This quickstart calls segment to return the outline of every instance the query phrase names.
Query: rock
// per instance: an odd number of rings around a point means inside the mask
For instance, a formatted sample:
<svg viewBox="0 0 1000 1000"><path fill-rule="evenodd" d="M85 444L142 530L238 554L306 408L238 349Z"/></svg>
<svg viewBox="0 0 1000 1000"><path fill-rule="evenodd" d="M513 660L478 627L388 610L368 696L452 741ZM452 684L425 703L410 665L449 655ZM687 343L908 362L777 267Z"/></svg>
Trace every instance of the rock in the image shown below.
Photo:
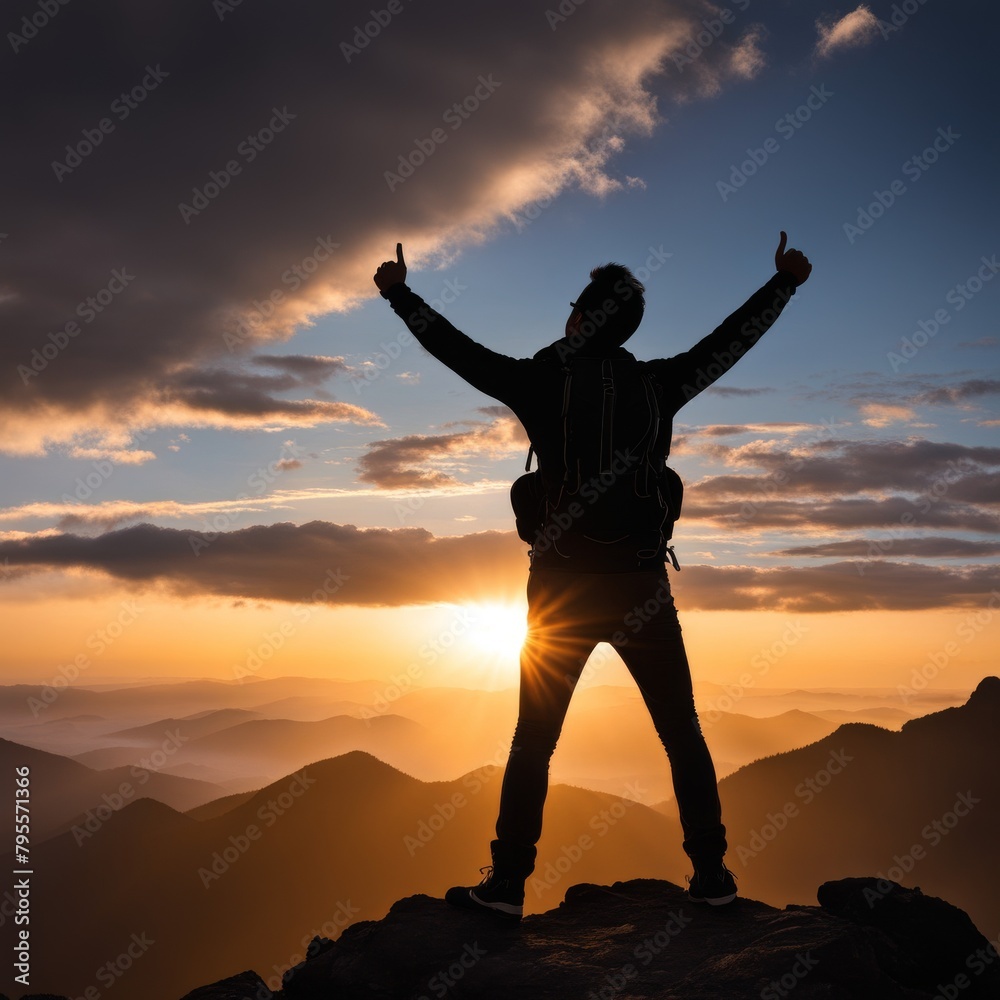
<svg viewBox="0 0 1000 1000"><path fill-rule="evenodd" d="M779 1000L930 1000L950 984L964 1000L997 996L1000 985L1000 963L984 962L975 974L967 961L978 949L987 957L997 955L962 910L920 892L874 879L847 879L822 885L819 906L789 906L782 910L742 897L726 908L692 904L683 888L662 880L638 879L606 886L573 885L557 909L529 917L511 928L488 915L459 910L420 894L397 901L383 920L358 922L287 974L281 996L287 1000L391 1000L439 997L503 1000L513 997L594 1000ZM871 907L864 890L882 892Z"/></svg>
<svg viewBox="0 0 1000 1000"><path fill-rule="evenodd" d="M974 965L977 950L986 948L989 944L964 911L937 897L925 896L918 889L907 889L894 882L869 877L844 879L822 884L817 893L818 901L824 909L859 925L876 929L882 933L872 935L871 940L881 967L898 982L918 989L929 985L938 994L961 973L971 981L958 989L965 1000L981 995L970 988L980 976L970 976L969 961ZM979 960L997 957L993 951Z"/></svg>
<svg viewBox="0 0 1000 1000"><path fill-rule="evenodd" d="M276 995L271 992L258 974L250 969L241 973L216 982L216 983L200 987L186 994L181 1000L267 1000Z"/></svg>

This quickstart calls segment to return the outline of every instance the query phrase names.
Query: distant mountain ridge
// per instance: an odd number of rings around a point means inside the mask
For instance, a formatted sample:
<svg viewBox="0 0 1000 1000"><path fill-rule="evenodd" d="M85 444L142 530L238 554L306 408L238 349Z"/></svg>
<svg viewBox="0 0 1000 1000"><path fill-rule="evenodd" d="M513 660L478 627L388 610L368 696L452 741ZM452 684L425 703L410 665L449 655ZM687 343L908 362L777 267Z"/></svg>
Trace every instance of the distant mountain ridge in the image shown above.
<svg viewBox="0 0 1000 1000"><path fill-rule="evenodd" d="M40 974L37 989L79 996L93 983L93 969L140 928L161 945L141 957L115 990L122 1000L170 1000L240 969L292 965L303 959L308 929L331 937L350 922L381 919L396 900L415 893L439 898L447 886L477 878L495 822L502 767L493 763L452 781L421 782L366 753L355 751L308 765L252 793L209 802L187 814L146 797L124 804L80 844L67 832L35 846L32 860L47 877L36 889L33 933L41 951L60 956L59 968ZM1000 926L994 878L1000 795L995 765L1000 749L1000 679L991 677L980 683L964 705L911 721L898 733L860 722L842 726L815 743L748 764L720 783L730 844L729 866L740 876L740 895L775 905L812 900L816 884L863 876L903 883L961 906L989 936ZM538 864L528 888L527 909L532 915L554 908L569 886L581 882L607 885L648 878L682 885L690 868L681 852L678 820L618 796L555 784L550 790ZM953 822L946 817L970 790L978 801ZM791 1000L810 996L803 978Z"/></svg>

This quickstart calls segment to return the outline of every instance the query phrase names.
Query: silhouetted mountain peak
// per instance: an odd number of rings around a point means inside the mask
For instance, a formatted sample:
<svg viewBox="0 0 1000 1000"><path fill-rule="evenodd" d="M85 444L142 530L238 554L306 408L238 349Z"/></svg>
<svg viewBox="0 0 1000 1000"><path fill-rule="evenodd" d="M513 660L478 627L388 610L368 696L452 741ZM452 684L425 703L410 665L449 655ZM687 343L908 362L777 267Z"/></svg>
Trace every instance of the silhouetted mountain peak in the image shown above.
<svg viewBox="0 0 1000 1000"><path fill-rule="evenodd" d="M639 879L602 886L584 883L571 886L558 908L526 918L518 927L499 925L491 916L454 909L439 899L417 894L397 901L382 920L354 922L336 941L314 937L305 960L286 975L281 996L287 1000L326 1000L331 997L383 1000L430 995L495 1000L518 996L544 998L628 996L632 1000L672 997L701 1000L786 997L794 988L796 998L929 1000L961 974L963 1000L984 1000L1000 988L1000 964L990 963L989 943L964 912L939 899L874 878L857 878L825 883L818 890L819 906L789 906L782 910L745 898L724 909L693 905L682 887L657 879ZM183 1000L222 1000L238 996L268 995L257 974L249 971L192 992Z"/></svg>
<svg viewBox="0 0 1000 1000"><path fill-rule="evenodd" d="M978 708L986 708L996 711L1000 711L1000 677L991 675L983 678L972 693L967 703L968 706Z"/></svg>
<svg viewBox="0 0 1000 1000"><path fill-rule="evenodd" d="M975 738L984 725L992 732L1000 715L1000 677L989 675L981 680L964 705L955 706L912 719L903 725L902 732L943 732L958 736Z"/></svg>

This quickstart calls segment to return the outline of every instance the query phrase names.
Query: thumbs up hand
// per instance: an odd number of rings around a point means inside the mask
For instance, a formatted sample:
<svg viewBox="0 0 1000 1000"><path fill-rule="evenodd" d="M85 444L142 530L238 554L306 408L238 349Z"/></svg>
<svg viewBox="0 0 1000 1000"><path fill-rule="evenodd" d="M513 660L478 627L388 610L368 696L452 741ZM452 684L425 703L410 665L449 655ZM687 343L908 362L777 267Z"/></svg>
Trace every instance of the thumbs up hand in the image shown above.
<svg viewBox="0 0 1000 1000"><path fill-rule="evenodd" d="M406 265L403 257L402 244L397 242L396 249L396 260L385 261L376 270L373 279L380 292L384 292L393 285L405 281L407 273Z"/></svg>
<svg viewBox="0 0 1000 1000"><path fill-rule="evenodd" d="M812 269L812 265L801 251L794 249L786 250L787 236L785 232L781 230L779 244L775 253L775 270L792 274L799 286L806 281Z"/></svg>

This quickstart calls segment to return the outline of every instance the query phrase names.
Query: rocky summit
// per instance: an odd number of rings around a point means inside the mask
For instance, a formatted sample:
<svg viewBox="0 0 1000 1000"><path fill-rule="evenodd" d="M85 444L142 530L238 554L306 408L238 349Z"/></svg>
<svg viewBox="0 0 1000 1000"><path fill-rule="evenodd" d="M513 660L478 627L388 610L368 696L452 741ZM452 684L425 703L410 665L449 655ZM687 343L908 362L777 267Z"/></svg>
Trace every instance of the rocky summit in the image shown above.
<svg viewBox="0 0 1000 1000"><path fill-rule="evenodd" d="M189 993L183 1000L414 1000L435 998L601 1000L914 1000L983 1000L1000 996L999 946L982 935L963 911L942 900L875 877L825 882L817 891L818 906L792 905L780 909L742 897L725 908L691 903L684 888L662 880L640 879L605 885L579 884L570 888L560 906L511 926L498 923L491 915L455 910L442 900L420 895L400 899L381 920L354 923L336 941L314 938L308 959L286 973L281 993L272 993L252 970Z"/></svg>

